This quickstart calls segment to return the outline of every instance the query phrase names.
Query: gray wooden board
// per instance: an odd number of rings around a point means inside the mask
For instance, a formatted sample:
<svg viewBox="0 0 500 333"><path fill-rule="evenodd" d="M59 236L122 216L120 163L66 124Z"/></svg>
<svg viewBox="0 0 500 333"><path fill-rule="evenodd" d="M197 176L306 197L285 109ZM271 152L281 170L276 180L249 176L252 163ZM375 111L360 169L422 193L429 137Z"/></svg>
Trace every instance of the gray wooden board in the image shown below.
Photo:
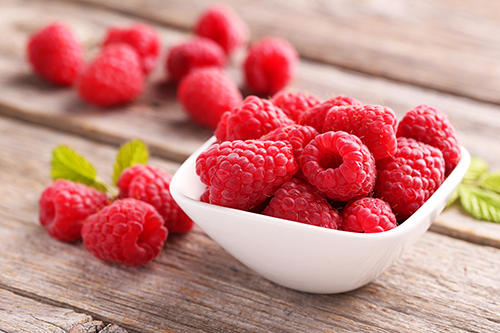
<svg viewBox="0 0 500 333"><path fill-rule="evenodd" d="M0 46L0 113L27 121L70 132L96 140L118 145L131 138L139 138L148 143L153 154L178 161L182 161L211 136L212 132L193 123L175 100L175 87L167 84L162 61L149 81L148 86L142 97L131 105L110 110L94 108L80 101L73 90L53 87L32 74L24 59L24 48L28 35L46 23L58 19L68 23L83 41L89 58L96 53L106 27L112 25L125 26L136 18L107 10L72 2L49 1L0 0L0 28L5 37ZM354 73L311 61L301 61L298 70L298 78L289 88L314 94L324 99L341 94L357 98L365 103L383 104L394 109L400 119L407 110L423 103L433 105L446 112L457 131L462 144L473 154L489 161L492 168L500 169L500 126L498 106L370 76ZM500 226L488 223L479 223L460 210L451 210L437 219L432 230L482 244L500 247ZM166 48L188 37L185 33L156 26ZM238 69L244 55L240 52L233 60L230 73L241 84L241 73Z"/></svg>
<svg viewBox="0 0 500 333"><path fill-rule="evenodd" d="M372 1L359 0L343 1L301 1L297 0L287 1L272 0L263 2L236 0L221 1L234 9L249 25L253 41L269 35L285 38L290 41L304 57L336 65L344 68L436 89L495 103L499 103L500 75L500 5L497 1L480 0L459 2L446 0L420 1L402 0ZM190 31L199 15L214 2L210 0L159 1L153 0L67 0L94 4Z"/></svg>
<svg viewBox="0 0 500 333"><path fill-rule="evenodd" d="M265 280L230 256L197 227L184 235L169 237L168 243L158 258L144 267L132 268L100 261L87 252L81 243L67 244L50 238L38 223L38 197L49 181L48 166L52 148L59 143L69 144L95 164L102 177L109 179L116 148L38 126L0 117L0 184L0 287L35 299L48 299L99 319L114 322L131 332L284 332L324 331L329 332L417 332L427 331L452 332L492 332L500 330L500 285L498 278L500 271L500 249L473 244L434 233L428 232L390 268L372 283L355 291L337 295L315 295L293 291ZM152 158L151 163L173 172L178 165Z"/></svg>

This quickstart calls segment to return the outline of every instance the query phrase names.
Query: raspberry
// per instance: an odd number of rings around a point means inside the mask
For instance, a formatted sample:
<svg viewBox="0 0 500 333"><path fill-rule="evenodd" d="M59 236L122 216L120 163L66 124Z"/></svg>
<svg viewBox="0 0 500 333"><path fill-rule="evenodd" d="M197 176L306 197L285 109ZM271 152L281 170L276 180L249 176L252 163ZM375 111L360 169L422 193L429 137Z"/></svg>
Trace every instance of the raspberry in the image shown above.
<svg viewBox="0 0 500 333"><path fill-rule="evenodd" d="M293 92L279 91L275 94L274 94L271 100L275 105L282 109L282 110L287 116L295 121L298 121L300 117L304 112L313 107L322 103L321 100L314 96L299 92Z"/></svg>
<svg viewBox="0 0 500 333"><path fill-rule="evenodd" d="M103 45L106 46L117 43L125 43L129 45L138 53L142 70L144 74L150 73L156 65L161 49L161 42L155 30L149 25L142 23L135 23L127 29L115 28L109 28Z"/></svg>
<svg viewBox="0 0 500 333"><path fill-rule="evenodd" d="M258 94L265 95L271 95L282 89L295 78L296 67L299 57L294 47L285 40L279 38L267 37L255 43L249 48L244 64L245 81L249 89Z"/></svg>
<svg viewBox="0 0 500 333"><path fill-rule="evenodd" d="M269 101L255 96L248 96L240 106L234 108L230 111L226 111L222 116L220 121L215 131L215 136L219 141L234 140L240 140L257 139L277 128L289 125L294 123L284 112Z"/></svg>
<svg viewBox="0 0 500 333"><path fill-rule="evenodd" d="M181 80L177 92L177 98L192 119L199 123L212 129L215 129L223 113L241 104L243 99L241 94L236 84L226 72L219 68L213 67L198 68L192 71Z"/></svg>
<svg viewBox="0 0 500 333"><path fill-rule="evenodd" d="M293 156L292 147L287 143L279 141L249 141L234 140L212 145L209 149L198 156L196 163L196 171L202 182L210 187L209 201L213 204L244 210L248 210L265 201L267 197L272 196L278 187L290 179L298 171L298 166Z"/></svg>
<svg viewBox="0 0 500 333"><path fill-rule="evenodd" d="M352 105L348 106L332 107L327 113L325 118L322 132L331 131L343 131L358 136L365 145L367 146L374 156L375 160L390 156L396 151L396 133L397 119L393 110L387 107L374 105L356 106Z"/></svg>
<svg viewBox="0 0 500 333"><path fill-rule="evenodd" d="M145 202L130 198L114 202L97 213L89 216L85 221L82 230L82 237L86 249L99 259L112 262L118 262L130 266L139 266L144 265L154 259L160 252L168 235L168 230L164 227L162 218L153 206Z"/></svg>
<svg viewBox="0 0 500 333"><path fill-rule="evenodd" d="M299 162L303 173L311 184L316 186L320 192L324 193L328 198L339 201L346 201L366 196L374 189L376 177L376 170L374 158L366 146L362 143L358 137L341 131L334 132L330 131L317 136L305 147Z"/></svg>
<svg viewBox="0 0 500 333"><path fill-rule="evenodd" d="M134 100L142 91L144 87L144 77L139 63L139 59L135 51L128 44L113 44L106 47L103 51L85 70L82 75L78 84L78 93L83 100L91 104L104 107L113 106L130 102Z"/></svg>
<svg viewBox="0 0 500 333"><path fill-rule="evenodd" d="M403 221L410 216L423 205L426 200L434 193L444 180L444 161L443 156L440 150L434 147L410 138L399 137L397 140L397 149L394 155L377 161L377 168L379 173L376 186L375 196L389 203L398 221Z"/></svg>
<svg viewBox="0 0 500 333"><path fill-rule="evenodd" d="M235 12L228 7L218 4L211 7L201 15L195 25L194 30L195 34L199 36L208 38L213 40L221 46L227 55L230 55L237 48L243 45L247 42L249 33L246 25Z"/></svg>
<svg viewBox="0 0 500 333"><path fill-rule="evenodd" d="M296 124L292 124L284 127L280 127L274 130L269 133L262 136L259 140L264 141L268 140L273 141L283 141L287 142L291 144L293 148L293 153L296 160L298 161L300 157L305 146L313 139L319 134L313 127L308 126L304 126Z"/></svg>
<svg viewBox="0 0 500 333"><path fill-rule="evenodd" d="M439 149L443 154L445 162L445 175L448 176L458 163L461 156L461 150L458 138L453 127L445 114L436 108L426 105L420 105L415 108L407 112L399 124L397 131L397 136L411 138L421 142L426 143Z"/></svg>
<svg viewBox="0 0 500 333"><path fill-rule="evenodd" d="M120 190L120 198L124 198L131 197L148 203L155 207L164 220L166 229L172 233L179 233L189 231L193 226L193 221L184 213L171 196L169 188L172 177L168 172L150 165L137 164L125 170L118 180L117 185Z"/></svg>
<svg viewBox="0 0 500 333"><path fill-rule="evenodd" d="M313 187L304 181L294 178L284 184L278 189L263 213L265 215L271 216L312 225L333 229L337 229L341 222L340 216L336 209L332 208L323 196L319 195Z"/></svg>
<svg viewBox="0 0 500 333"><path fill-rule="evenodd" d="M58 23L54 23L33 34L29 39L27 47L27 58L34 71L43 78L55 84L66 86L70 86L74 84L84 66L83 53L81 46L71 30L65 25Z"/></svg>
<svg viewBox="0 0 500 333"><path fill-rule="evenodd" d="M65 180L57 180L47 187L43 192L39 201L39 218L41 223L45 228L48 234L53 237L62 241L69 242L75 241L81 238L81 230L84 219L88 216L96 212L107 204L108 200L107 195L85 185Z"/></svg>
<svg viewBox="0 0 500 333"><path fill-rule="evenodd" d="M337 96L311 108L302 113L297 122L302 125L306 125L314 127L318 132L323 133L323 128L324 122L326 115L331 108L335 106L340 106L357 105L362 106L363 104L356 99L344 96Z"/></svg>
<svg viewBox="0 0 500 333"><path fill-rule="evenodd" d="M365 197L351 202L343 209L342 213L343 223L340 230L362 233L374 233L386 231L395 228L397 225L396 218L388 203L378 198Z"/></svg>
<svg viewBox="0 0 500 333"><path fill-rule="evenodd" d="M189 71L195 68L212 66L219 67L224 67L226 64L226 55L221 47L217 43L210 39L201 37L198 37L173 47L169 51L167 58L166 68L172 80L176 82L180 81Z"/></svg>

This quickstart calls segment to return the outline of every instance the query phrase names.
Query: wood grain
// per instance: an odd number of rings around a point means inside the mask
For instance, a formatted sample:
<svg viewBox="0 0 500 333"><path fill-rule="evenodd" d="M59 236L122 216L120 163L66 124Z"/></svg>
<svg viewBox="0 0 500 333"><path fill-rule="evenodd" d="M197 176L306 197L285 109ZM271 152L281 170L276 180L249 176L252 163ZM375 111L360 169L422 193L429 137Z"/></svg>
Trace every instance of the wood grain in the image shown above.
<svg viewBox="0 0 500 333"><path fill-rule="evenodd" d="M44 187L49 183L48 164L52 147L59 143L70 144L95 164L102 177L109 179L116 148L18 121L0 117L0 147L0 183L5 184L0 189L0 289L8 289L36 300L46 299L102 320L115 322L130 332L302 332L306 331L365 332L415 332L428 331L451 332L492 332L500 330L500 286L498 282L500 255L499 249L477 245L428 232L397 262L375 281L353 292L335 295L316 295L292 291L265 280L230 256L197 227L187 234L169 237L167 245L157 259L144 267L134 268L99 261L86 251L81 243L67 244L51 239L39 224L37 218L37 200ZM154 158L151 163L172 170L177 166Z"/></svg>
<svg viewBox="0 0 500 333"><path fill-rule="evenodd" d="M26 121L73 133L99 141L118 145L133 137L139 138L147 142L153 154L181 162L211 136L212 132L193 123L175 100L175 87L166 83L166 75L160 65L149 80L146 91L139 100L128 106L107 110L95 108L80 101L73 90L53 87L32 74L24 59L24 46L30 33L47 22L58 19L68 23L78 34L86 47L88 58L94 54L107 26L112 23L116 25L127 25L135 19L125 15L72 2L11 0L0 0L0 31L5 31L5 37L0 47L0 113ZM301 61L298 72L298 79L290 88L294 90L306 91L325 99L340 94L354 97L365 103L383 104L394 109L400 119L407 110L423 103L433 105L447 113L459 136L462 143L472 154L486 159L493 169L500 169L500 123L498 116L500 110L498 106L379 78L350 72L310 61ZM483 229L484 224L467 217L460 211L452 211L437 219L432 230L482 244L497 246L500 244L500 226L489 224ZM156 26L166 47L189 37L184 33ZM241 83L241 74L238 69L244 55L238 54L229 70L235 79ZM34 17L43 17L45 21L35 20Z"/></svg>
<svg viewBox="0 0 500 333"><path fill-rule="evenodd" d="M499 103L500 72L500 4L494 1L482 0L452 1L448 0L428 1L372 0L338 1L289 1L271 0L264 3L239 0L220 1L232 7L249 25L253 40L269 35L285 38L295 46L303 57L365 73L495 103ZM201 12L212 4L212 0L172 0L168 1L146 0L75 0L101 6L190 31Z"/></svg>
<svg viewBox="0 0 500 333"><path fill-rule="evenodd" d="M0 289L0 298L2 301L0 307L0 332L17 333L43 333L47 332L60 333L66 333L75 326L82 324L91 322L92 318L90 316L72 311L67 309L47 305L15 294L6 290Z"/></svg>

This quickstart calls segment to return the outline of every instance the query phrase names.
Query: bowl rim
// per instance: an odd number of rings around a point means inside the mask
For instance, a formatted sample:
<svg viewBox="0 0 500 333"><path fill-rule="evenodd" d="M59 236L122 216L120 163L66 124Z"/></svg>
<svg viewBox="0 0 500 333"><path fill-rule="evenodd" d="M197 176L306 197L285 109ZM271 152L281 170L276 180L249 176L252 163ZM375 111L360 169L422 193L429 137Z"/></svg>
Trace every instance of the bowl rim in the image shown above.
<svg viewBox="0 0 500 333"><path fill-rule="evenodd" d="M374 233L359 233L330 229L306 224L279 218L212 204L206 203L192 198L181 192L181 181L180 177L188 172L191 165L195 168L195 163L198 156L210 146L216 142L215 136L212 136L191 155L179 168L172 178L170 185L170 190L174 199L188 201L196 205L201 205L207 209L217 212L226 211L230 214L251 214L260 218L268 223L279 224L286 228L307 230L314 233L330 233L354 239L367 239L367 237L373 241L377 240L381 241L392 238L396 238L416 228L420 221L425 220L425 216L433 212L442 200L443 196L450 196L453 191L461 182L470 164L471 155L464 146L461 146L461 158L458 164L437 190L433 194L421 207L406 220L395 228L384 232ZM438 214L443 210L441 209Z"/></svg>

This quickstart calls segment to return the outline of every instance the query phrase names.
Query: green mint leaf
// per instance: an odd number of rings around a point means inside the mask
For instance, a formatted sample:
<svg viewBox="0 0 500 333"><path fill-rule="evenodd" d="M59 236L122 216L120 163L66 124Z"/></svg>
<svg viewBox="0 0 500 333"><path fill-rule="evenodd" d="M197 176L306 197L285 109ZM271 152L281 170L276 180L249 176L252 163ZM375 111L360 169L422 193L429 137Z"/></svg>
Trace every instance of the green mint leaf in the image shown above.
<svg viewBox="0 0 500 333"><path fill-rule="evenodd" d="M472 182L477 180L483 174L488 171L488 163L484 160L477 157L473 157L472 156L470 165L467 172L463 179L464 182Z"/></svg>
<svg viewBox="0 0 500 333"><path fill-rule="evenodd" d="M64 145L60 145L53 150L51 165L51 176L54 180L63 179L84 184L93 187L102 192L106 192L106 188L99 180L96 170L93 165L82 156L68 146Z"/></svg>
<svg viewBox="0 0 500 333"><path fill-rule="evenodd" d="M482 174L484 175L479 179L479 185L484 188L487 189L500 193L500 171L494 171L496 172Z"/></svg>
<svg viewBox="0 0 500 333"><path fill-rule="evenodd" d="M452 205L456 202L459 197L459 187L457 187L452 193L450 198L448 202L445 207L446 208L450 207Z"/></svg>
<svg viewBox="0 0 500 333"><path fill-rule="evenodd" d="M477 219L499 223L500 223L500 195L492 191L469 185L465 185L461 184L459 188L460 194L460 201L463 208Z"/></svg>
<svg viewBox="0 0 500 333"><path fill-rule="evenodd" d="M136 139L126 143L122 145L117 155L116 160L114 165L113 180L115 186L123 170L136 164L146 164L149 157L149 153L146 145L141 141Z"/></svg>

